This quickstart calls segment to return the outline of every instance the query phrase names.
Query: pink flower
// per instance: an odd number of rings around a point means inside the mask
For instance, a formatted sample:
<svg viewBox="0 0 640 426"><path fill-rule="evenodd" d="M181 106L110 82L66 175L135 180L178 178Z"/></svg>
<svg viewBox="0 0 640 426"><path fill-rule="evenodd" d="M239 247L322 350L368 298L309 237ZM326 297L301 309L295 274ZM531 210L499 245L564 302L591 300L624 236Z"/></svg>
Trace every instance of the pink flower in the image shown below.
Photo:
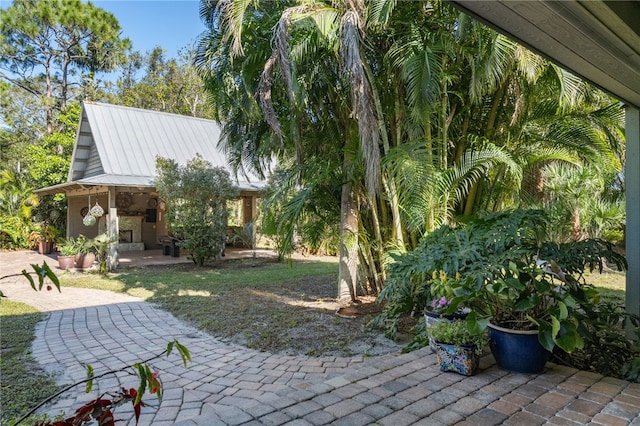
<svg viewBox="0 0 640 426"><path fill-rule="evenodd" d="M439 299L435 299L430 303L431 308L436 309L440 309L450 305L451 301L447 300L445 296L444 296Z"/></svg>

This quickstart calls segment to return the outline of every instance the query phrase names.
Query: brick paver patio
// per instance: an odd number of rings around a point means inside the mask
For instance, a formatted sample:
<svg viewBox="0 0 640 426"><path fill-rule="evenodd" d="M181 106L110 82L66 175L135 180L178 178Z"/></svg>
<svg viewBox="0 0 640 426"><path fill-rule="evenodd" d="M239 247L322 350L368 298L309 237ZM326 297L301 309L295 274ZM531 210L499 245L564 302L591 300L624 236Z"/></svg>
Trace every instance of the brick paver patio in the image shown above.
<svg viewBox="0 0 640 426"><path fill-rule="evenodd" d="M126 295L87 289L64 288L62 294L56 291L37 293L18 278L0 281L0 288L10 299L25 302L49 314L38 326L32 352L47 371L56 372L59 383L69 383L85 378L83 363L91 363L96 374L147 358L163 350L169 340L176 338L190 349L193 362L185 369L177 354L152 363L161 371L165 395L159 407L144 407L139 425L367 425L372 424L398 426L407 425L640 425L640 385L549 363L544 373L539 375L513 374L497 369L490 354L482 359L480 372L472 377L440 372L428 348L407 354L391 354L367 358L321 358L272 355L226 343L181 322L168 313L138 299ZM82 387L65 395L45 410L52 414L71 411L107 390L136 386L135 376L100 379L91 394L84 393ZM27 267L29 263L41 263L41 258L33 252L0 254L0 276ZM121 424L135 424L131 407L120 407L116 418L128 419ZM146 397L148 403L158 402L152 397Z"/></svg>

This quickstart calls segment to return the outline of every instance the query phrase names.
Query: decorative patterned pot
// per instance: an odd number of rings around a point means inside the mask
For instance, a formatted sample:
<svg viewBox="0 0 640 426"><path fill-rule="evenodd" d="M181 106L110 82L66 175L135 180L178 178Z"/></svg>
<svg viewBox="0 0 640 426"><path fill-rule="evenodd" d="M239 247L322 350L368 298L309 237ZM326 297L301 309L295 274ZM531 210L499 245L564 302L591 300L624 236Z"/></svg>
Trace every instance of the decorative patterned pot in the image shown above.
<svg viewBox="0 0 640 426"><path fill-rule="evenodd" d="M532 374L540 373L543 371L550 354L540 343L538 339L538 330L532 330L528 331L508 329L489 323L488 327L489 337L489 346L499 368L512 372Z"/></svg>
<svg viewBox="0 0 640 426"><path fill-rule="evenodd" d="M468 314L469 313L457 313L449 315L444 315L440 313L435 312L428 310L424 311L425 322L425 326L427 330L434 324L437 322L442 321L465 320ZM437 352L436 351L435 342L429 337L429 345L433 353Z"/></svg>
<svg viewBox="0 0 640 426"><path fill-rule="evenodd" d="M472 376L479 366L479 356L476 352L476 347L473 345L464 345L460 346L439 342L434 342L435 347L435 351L441 372L452 371L467 376Z"/></svg>

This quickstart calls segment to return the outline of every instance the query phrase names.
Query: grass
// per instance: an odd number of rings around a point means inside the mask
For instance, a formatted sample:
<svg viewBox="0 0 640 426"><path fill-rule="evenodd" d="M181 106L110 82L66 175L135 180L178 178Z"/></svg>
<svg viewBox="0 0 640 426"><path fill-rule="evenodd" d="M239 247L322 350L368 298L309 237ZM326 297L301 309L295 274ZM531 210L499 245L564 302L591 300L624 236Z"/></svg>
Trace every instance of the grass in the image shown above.
<svg viewBox="0 0 640 426"><path fill-rule="evenodd" d="M291 267L285 263L278 263L271 261L230 260L210 268L197 268L190 264L179 264L125 269L105 276L91 273L85 274L65 274L60 277L62 286L100 289L126 293L138 297L142 294L144 299L160 299L165 297L193 295L210 296L214 294L239 288L276 288L280 283L312 277L337 275L337 262L294 262Z"/></svg>
<svg viewBox="0 0 640 426"><path fill-rule="evenodd" d="M290 265L263 259L235 259L222 262L213 267L197 268L190 264L125 269L105 277L93 274L66 274L60 277L62 286L88 287L123 292L155 303L175 316L217 337L228 339L251 348L276 353L303 354L320 356L339 351L339 355L348 355L349 347L355 340L374 337L364 326L375 314L371 312L354 321L335 317L337 286L337 262L295 261Z"/></svg>
<svg viewBox="0 0 640 426"><path fill-rule="evenodd" d="M44 318L41 313L27 305L9 300L3 299L0 303L0 346L1 350L0 363L0 400L2 404L2 410L0 410L0 425L11 424L39 402L59 390L53 379L41 369L36 360L30 355L30 347L34 337L35 325Z"/></svg>
<svg viewBox="0 0 640 426"><path fill-rule="evenodd" d="M626 275L624 272L614 271L608 271L601 274L596 272L585 272L584 277L587 283L593 284L597 288L602 300L616 303L624 305L625 301Z"/></svg>

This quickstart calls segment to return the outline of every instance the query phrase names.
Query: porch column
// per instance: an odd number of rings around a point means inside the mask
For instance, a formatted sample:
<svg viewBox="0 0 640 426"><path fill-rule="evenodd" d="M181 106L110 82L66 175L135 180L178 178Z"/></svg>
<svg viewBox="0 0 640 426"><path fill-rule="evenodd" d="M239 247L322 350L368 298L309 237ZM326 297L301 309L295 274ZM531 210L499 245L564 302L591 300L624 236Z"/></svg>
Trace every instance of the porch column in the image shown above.
<svg viewBox="0 0 640 426"><path fill-rule="evenodd" d="M251 196L242 196L243 209L242 207L243 213L243 225L253 221L255 216L255 197Z"/></svg>
<svg viewBox="0 0 640 426"><path fill-rule="evenodd" d="M108 270L112 271L116 269L119 263L118 245L119 243L119 228L116 203L116 188L112 186L108 188L108 219L107 228L108 236L113 240L110 244L109 249L109 253L107 261Z"/></svg>
<svg viewBox="0 0 640 426"><path fill-rule="evenodd" d="M640 315L640 194L640 110L628 105L625 109L626 159L624 180L626 188L626 228L625 233L626 255L628 266L626 277L626 311L635 315ZM628 328L628 335L632 330Z"/></svg>
<svg viewBox="0 0 640 426"><path fill-rule="evenodd" d="M251 248L255 250L256 242L256 225L255 221L256 211L256 197L252 195L246 195L242 197L243 225L243 229L250 239Z"/></svg>

